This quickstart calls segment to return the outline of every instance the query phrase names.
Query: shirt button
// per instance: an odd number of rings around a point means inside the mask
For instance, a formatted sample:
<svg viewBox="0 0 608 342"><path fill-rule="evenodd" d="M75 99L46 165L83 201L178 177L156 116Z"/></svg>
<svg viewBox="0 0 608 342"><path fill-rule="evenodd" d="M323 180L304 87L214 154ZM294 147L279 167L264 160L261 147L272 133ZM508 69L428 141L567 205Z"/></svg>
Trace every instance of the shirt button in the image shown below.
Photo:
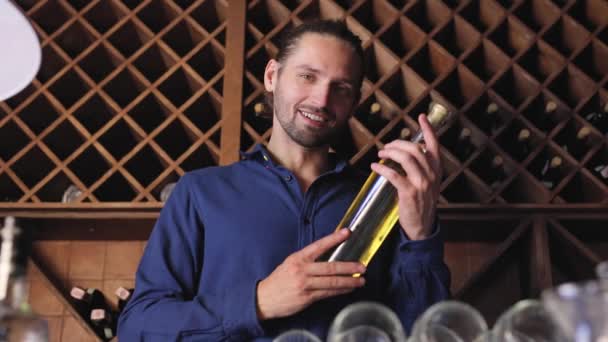
<svg viewBox="0 0 608 342"><path fill-rule="evenodd" d="M285 177L284 175L284 180L288 182L289 182L291 181L293 177L290 175L286 175Z"/></svg>
<svg viewBox="0 0 608 342"><path fill-rule="evenodd" d="M309 218L307 217L304 218L304 223L305 225L309 225L311 223Z"/></svg>

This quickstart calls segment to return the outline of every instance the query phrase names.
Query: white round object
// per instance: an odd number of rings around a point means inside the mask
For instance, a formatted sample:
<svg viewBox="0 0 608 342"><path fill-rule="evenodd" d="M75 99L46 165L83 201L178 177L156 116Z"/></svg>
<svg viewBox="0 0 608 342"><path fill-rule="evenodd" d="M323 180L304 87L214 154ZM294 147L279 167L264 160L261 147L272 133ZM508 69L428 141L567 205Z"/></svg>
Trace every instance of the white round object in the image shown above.
<svg viewBox="0 0 608 342"><path fill-rule="evenodd" d="M32 81L39 69L41 60L41 53L40 44L33 28L30 24L28 20L14 4L8 0L0 0L0 48L2 52L0 54L0 101L4 100L16 94L23 89Z"/></svg>

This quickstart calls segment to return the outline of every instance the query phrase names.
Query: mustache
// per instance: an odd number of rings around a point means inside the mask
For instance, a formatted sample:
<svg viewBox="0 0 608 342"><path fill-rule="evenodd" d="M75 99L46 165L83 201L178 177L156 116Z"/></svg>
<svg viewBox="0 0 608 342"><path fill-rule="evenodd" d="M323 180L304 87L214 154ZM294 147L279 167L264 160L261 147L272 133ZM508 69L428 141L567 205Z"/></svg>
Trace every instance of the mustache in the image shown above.
<svg viewBox="0 0 608 342"><path fill-rule="evenodd" d="M323 116L333 121L336 117L335 113L332 112L328 109L323 107L319 107L307 105L301 105L296 108L296 110L308 112L313 113L313 114Z"/></svg>

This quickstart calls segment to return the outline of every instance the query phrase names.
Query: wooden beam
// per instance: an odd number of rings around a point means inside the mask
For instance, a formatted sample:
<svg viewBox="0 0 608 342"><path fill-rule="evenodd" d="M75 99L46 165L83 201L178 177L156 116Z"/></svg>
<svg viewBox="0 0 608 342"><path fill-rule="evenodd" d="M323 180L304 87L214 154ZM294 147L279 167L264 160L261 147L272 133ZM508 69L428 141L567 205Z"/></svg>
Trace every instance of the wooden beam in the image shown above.
<svg viewBox="0 0 608 342"><path fill-rule="evenodd" d="M543 217L535 217L533 222L532 235L530 246L530 255L532 256L530 273L531 279L530 289L532 297L538 297L541 291L545 289L553 286L551 263L547 230L546 221Z"/></svg>
<svg viewBox="0 0 608 342"><path fill-rule="evenodd" d="M242 108L245 44L246 0L231 0L229 3L226 43L226 57L224 66L225 72L223 87L223 102L222 115L220 165L225 165L238 161L239 157L241 129L242 116L241 114Z"/></svg>
<svg viewBox="0 0 608 342"><path fill-rule="evenodd" d="M475 286L483 277L489 273L492 268L507 252L529 229L530 225L530 220L525 220L519 224L517 228L509 235L505 241L500 244L493 255L487 259L480 269L473 274L462 286L454 292L454 298L461 301L467 294L475 288Z"/></svg>
<svg viewBox="0 0 608 342"><path fill-rule="evenodd" d="M600 256L596 254L593 250L588 247L580 240L576 236L571 233L558 222L551 219L552 228L552 232L555 232L555 237L567 247L563 248L563 249L568 251L571 256L587 263L590 265L595 265L603 260Z"/></svg>

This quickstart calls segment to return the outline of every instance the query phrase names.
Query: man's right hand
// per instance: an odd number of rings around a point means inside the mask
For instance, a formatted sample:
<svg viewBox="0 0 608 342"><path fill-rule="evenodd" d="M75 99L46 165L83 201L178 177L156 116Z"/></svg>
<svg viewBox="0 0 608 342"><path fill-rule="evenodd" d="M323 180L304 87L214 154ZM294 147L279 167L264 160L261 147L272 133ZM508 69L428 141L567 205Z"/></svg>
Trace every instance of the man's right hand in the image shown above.
<svg viewBox="0 0 608 342"><path fill-rule="evenodd" d="M365 272L365 266L358 262L315 262L317 258L346 239L351 232L347 229L341 229L307 246L301 250L292 254L266 278L258 283L257 292L257 302L258 318L262 320L283 317L297 313L318 300L350 292L364 285L365 281L363 277L353 278L353 274Z"/></svg>

